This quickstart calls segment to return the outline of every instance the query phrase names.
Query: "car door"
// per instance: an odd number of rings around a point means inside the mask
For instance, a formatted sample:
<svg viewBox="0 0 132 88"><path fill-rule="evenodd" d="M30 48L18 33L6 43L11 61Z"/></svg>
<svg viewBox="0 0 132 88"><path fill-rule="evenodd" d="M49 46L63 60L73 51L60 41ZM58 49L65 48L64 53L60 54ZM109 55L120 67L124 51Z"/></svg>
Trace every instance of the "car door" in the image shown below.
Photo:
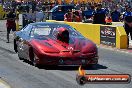
<svg viewBox="0 0 132 88"><path fill-rule="evenodd" d="M29 45L30 35L32 29L32 25L29 24L29 25L24 28L26 29L23 29L22 33L23 31L22 36L19 40L20 41L19 46L20 52L22 56L24 59L29 59L27 58L28 56L29 51L28 53L29 49Z"/></svg>

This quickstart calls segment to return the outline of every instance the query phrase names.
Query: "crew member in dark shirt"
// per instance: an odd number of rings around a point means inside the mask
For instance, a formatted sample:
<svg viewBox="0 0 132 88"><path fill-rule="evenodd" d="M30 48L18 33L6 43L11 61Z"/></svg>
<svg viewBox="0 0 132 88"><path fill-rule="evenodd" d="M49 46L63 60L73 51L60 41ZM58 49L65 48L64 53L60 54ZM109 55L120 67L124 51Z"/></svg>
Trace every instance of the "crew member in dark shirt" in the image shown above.
<svg viewBox="0 0 132 88"><path fill-rule="evenodd" d="M100 3L99 5L98 3L97 8L93 13L93 24L105 24L106 23L105 20L106 16L106 12L105 9L102 9L102 5Z"/></svg>
<svg viewBox="0 0 132 88"><path fill-rule="evenodd" d="M130 32L131 40L132 38L132 8L130 6L126 8L126 12L123 14L124 22L124 26L126 33L128 37L128 45L129 43L129 36L128 36Z"/></svg>
<svg viewBox="0 0 132 88"><path fill-rule="evenodd" d="M9 13L8 13L6 17L7 21L6 23L7 31L7 43L9 43L9 35L11 30L14 31L16 31L16 25L15 20L16 16L14 12L13 13L13 9L11 9Z"/></svg>
<svg viewBox="0 0 132 88"><path fill-rule="evenodd" d="M120 21L120 17L121 15L119 11L118 12L118 7L116 6L114 11L111 13L112 21L115 22L119 22Z"/></svg>

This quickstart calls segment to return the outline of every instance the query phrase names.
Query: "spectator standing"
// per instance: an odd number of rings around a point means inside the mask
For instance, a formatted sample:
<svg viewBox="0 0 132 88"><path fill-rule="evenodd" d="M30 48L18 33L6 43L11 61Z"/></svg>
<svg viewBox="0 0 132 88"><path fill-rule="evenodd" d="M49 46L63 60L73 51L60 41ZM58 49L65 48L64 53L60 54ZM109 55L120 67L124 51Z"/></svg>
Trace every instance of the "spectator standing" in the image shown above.
<svg viewBox="0 0 132 88"><path fill-rule="evenodd" d="M120 13L124 12L124 6L120 3L118 6L118 10Z"/></svg>
<svg viewBox="0 0 132 88"><path fill-rule="evenodd" d="M32 12L31 18L31 22L30 23L36 22L36 11L34 9Z"/></svg>
<svg viewBox="0 0 132 88"><path fill-rule="evenodd" d="M75 7L78 11L81 7L80 3L78 2Z"/></svg>
<svg viewBox="0 0 132 88"><path fill-rule="evenodd" d="M94 8L95 10L94 6L91 6L90 8L84 11L82 11L82 14L83 22L91 23L92 22L93 12L95 11Z"/></svg>
<svg viewBox="0 0 132 88"><path fill-rule="evenodd" d="M72 9L72 22L76 22L76 18L75 9Z"/></svg>
<svg viewBox="0 0 132 88"><path fill-rule="evenodd" d="M73 15L75 19L74 21L77 22L82 22L82 15L81 11L78 11L78 10L74 12L73 11Z"/></svg>
<svg viewBox="0 0 132 88"><path fill-rule="evenodd" d="M84 0L83 2L82 0L81 7L84 7L84 9L86 5Z"/></svg>
<svg viewBox="0 0 132 88"><path fill-rule="evenodd" d="M93 24L105 24L106 23L105 20L106 16L106 12L103 8L102 10L102 6L103 5L99 4L98 3L97 8L93 13Z"/></svg>
<svg viewBox="0 0 132 88"><path fill-rule="evenodd" d="M32 2L30 1L28 1L28 6L31 10L32 8Z"/></svg>
<svg viewBox="0 0 132 88"><path fill-rule="evenodd" d="M27 24L32 23L36 21L36 17L35 10L34 12L31 8L28 13L27 11L24 15L24 21L23 26L24 28Z"/></svg>
<svg viewBox="0 0 132 88"><path fill-rule="evenodd" d="M129 44L129 32L132 40L132 9L129 5L126 9L126 11L123 15L124 21L124 26L126 33L128 37L128 46Z"/></svg>
<svg viewBox="0 0 132 88"><path fill-rule="evenodd" d="M110 12L110 7L108 6L104 8L106 14L107 16Z"/></svg>
<svg viewBox="0 0 132 88"><path fill-rule="evenodd" d="M42 10L38 10L36 13L36 22L40 22L47 21L43 18L45 18L44 12Z"/></svg>
<svg viewBox="0 0 132 88"><path fill-rule="evenodd" d="M72 22L72 13L69 9L68 11L64 16L64 21L71 22Z"/></svg>
<svg viewBox="0 0 132 88"><path fill-rule="evenodd" d="M36 9L36 4L37 6L36 1L33 0L31 3L32 5L32 10L35 11Z"/></svg>
<svg viewBox="0 0 132 88"><path fill-rule="evenodd" d="M111 13L112 21L115 22L119 22L120 21L120 17L121 15L119 11L118 12L118 7L116 6L114 11Z"/></svg>
<svg viewBox="0 0 132 88"><path fill-rule="evenodd" d="M23 27L25 27L28 23L31 18L31 10L28 12L27 10L23 15L24 18L23 21L24 19L23 23Z"/></svg>

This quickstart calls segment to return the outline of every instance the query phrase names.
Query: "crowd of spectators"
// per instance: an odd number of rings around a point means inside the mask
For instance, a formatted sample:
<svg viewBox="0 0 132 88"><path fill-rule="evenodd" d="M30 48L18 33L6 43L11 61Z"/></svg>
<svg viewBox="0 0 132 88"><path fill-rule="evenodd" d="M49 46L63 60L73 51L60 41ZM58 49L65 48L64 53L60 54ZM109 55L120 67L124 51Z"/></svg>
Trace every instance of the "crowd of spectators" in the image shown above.
<svg viewBox="0 0 132 88"><path fill-rule="evenodd" d="M87 3L83 1L81 2L76 3L76 4L72 2L73 0L70 2L72 3L67 3L63 2L61 3L65 5L67 4L74 5L76 10L78 11L71 10L71 11L69 10L64 16L64 20L68 19L66 18L69 17L71 17L72 20L70 21L77 21L72 19L76 18L74 17L78 18L77 22L81 21L82 22L92 22L96 24L97 23L102 24L106 24L106 23L123 21L123 16L125 12L126 12L128 8L132 9L132 1L117 2L116 0L115 1L103 0L103 2L96 3L94 2L87 2ZM4 2L3 7L7 13L10 9L10 8L14 10L14 11L23 12L29 13L30 10L32 10L32 13L37 12L47 12L55 6L59 4L58 3L57 0L54 0L57 2L43 2L40 0L37 3L35 0L33 1L29 1L31 0L24 2L18 2L12 1ZM68 15L66 14L70 15L69 12L73 13L72 14L72 16L66 16ZM71 18L68 18L69 20ZM47 14L46 16L48 16Z"/></svg>
<svg viewBox="0 0 132 88"><path fill-rule="evenodd" d="M110 2L109 0L103 0L103 2L96 3L94 2L88 2L86 3L82 1L83 2L73 3L74 2L68 3L62 2L63 5L68 5L66 4L74 5L75 7L75 9L69 10L68 11L64 16L64 20L66 21L75 22L92 22L94 24L111 24L113 22L117 22L124 21L124 27L127 34L127 35L131 34L131 38L132 36L132 1L127 2L129 1L118 2L115 0ZM42 19L47 19L47 16L45 12L47 12L55 6L58 5L58 2L41 2L41 0L39 2L33 1L22 2L18 2L12 1L4 2L3 6L4 10L8 12L11 8L13 11L20 12L25 12L25 25L31 22L38 21L45 21Z"/></svg>
<svg viewBox="0 0 132 88"><path fill-rule="evenodd" d="M130 8L130 13L132 9L132 1L130 1L122 0L125 2L118 2L115 0L112 1L108 0L103 0L103 2L96 3L94 2L87 2L87 3L83 1L81 2L73 3L73 0L71 0L71 3L67 3L63 2L65 0L62 0L62 3L60 4L66 5L68 4L73 5L75 6L75 10L70 10L64 15L64 19L66 22L68 18L70 22L71 21L78 22L88 22L96 24L111 24L111 22L118 22L123 21L124 17L124 13ZM28 0L30 1L23 2L19 2L13 1L4 2L3 5L4 10L8 12L11 8L12 10L13 8L14 12L20 12L18 13L25 12L27 15L31 13L30 11L32 10L32 15L36 14L41 13L41 18L42 20L42 16L43 17L41 12L43 12L46 17L47 15L46 19L48 19L49 15L48 17L48 13L45 12L47 12L55 6L59 4L57 1L58 0L54 0L57 2L41 2L44 0L39 0L37 3L36 0L32 1ZM28 19L32 17L34 17L35 16L30 16ZM40 14L36 16L40 16Z"/></svg>
<svg viewBox="0 0 132 88"><path fill-rule="evenodd" d="M58 5L58 4L57 0L54 0L57 2L41 2L44 0L40 1L42 0L39 0L39 2L36 2L36 0L32 1L28 0L27 2L18 2L10 0L11 1L4 2L3 4L3 8L7 9L10 8L17 8L15 7L19 6L27 5L34 10L36 9L34 8L43 8L43 10L46 6L47 8L48 6L49 10L56 5ZM109 2L109 0L103 0L105 1L99 3L102 3L102 7L108 9L111 13L113 11L116 6L118 6L118 9L120 13L124 12L125 11L125 7L128 6L132 6L132 1L130 2L126 1L126 0L123 2L116 2L116 0ZM76 9L80 10L80 8L83 8L83 10L87 10L91 9L91 6L96 7L98 3L90 2L84 3L86 2L81 1L83 2L79 2L75 4L73 2L69 3L62 2L62 4L71 4L75 6L76 8ZM72 1L74 0L70 0Z"/></svg>

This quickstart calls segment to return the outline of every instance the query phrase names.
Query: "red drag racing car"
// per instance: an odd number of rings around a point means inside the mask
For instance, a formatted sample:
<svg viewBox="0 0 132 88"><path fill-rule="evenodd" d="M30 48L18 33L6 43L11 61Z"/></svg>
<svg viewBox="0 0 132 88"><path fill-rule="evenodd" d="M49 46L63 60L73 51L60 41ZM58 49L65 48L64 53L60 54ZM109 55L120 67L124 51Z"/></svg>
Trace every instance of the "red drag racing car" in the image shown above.
<svg viewBox="0 0 132 88"><path fill-rule="evenodd" d="M66 24L57 23L49 22L39 22L37 23L32 23L28 25L21 30L15 33L14 38L14 49L17 53L18 51L18 57L21 59L26 59L32 62L34 66L47 65L58 65L56 66L63 65L75 66L82 65L93 65L98 63L98 53L96 45L91 41L82 36L80 33L70 26Z"/></svg>

